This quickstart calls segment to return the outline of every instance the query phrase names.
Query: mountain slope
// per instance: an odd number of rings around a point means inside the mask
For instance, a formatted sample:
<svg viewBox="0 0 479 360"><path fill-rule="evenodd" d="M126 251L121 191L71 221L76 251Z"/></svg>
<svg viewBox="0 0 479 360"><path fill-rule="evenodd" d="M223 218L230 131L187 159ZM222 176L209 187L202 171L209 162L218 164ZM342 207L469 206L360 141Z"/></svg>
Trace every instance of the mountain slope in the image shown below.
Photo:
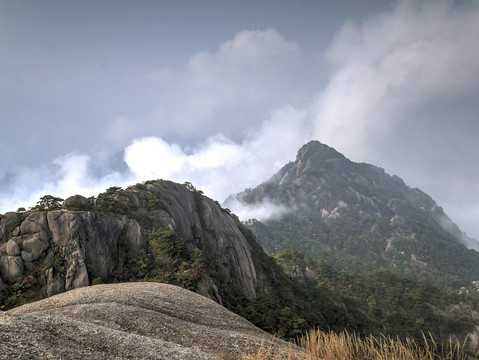
<svg viewBox="0 0 479 360"><path fill-rule="evenodd" d="M472 281L479 280L479 255L476 251L467 249L464 243L477 245L476 241L468 238L447 216L431 197L418 189L409 188L399 177L386 174L383 169L369 164L352 162L332 148L317 141L311 141L299 150L295 161L286 165L268 181L253 189L248 189L226 200L224 205L235 210L244 207L254 209L266 202L287 210L281 218L262 221L252 220L247 223L254 231L260 243L271 252L275 253L283 249L293 249L333 264L337 269L358 272L364 272L384 268L414 278L427 280L441 286L457 287L470 285Z"/></svg>

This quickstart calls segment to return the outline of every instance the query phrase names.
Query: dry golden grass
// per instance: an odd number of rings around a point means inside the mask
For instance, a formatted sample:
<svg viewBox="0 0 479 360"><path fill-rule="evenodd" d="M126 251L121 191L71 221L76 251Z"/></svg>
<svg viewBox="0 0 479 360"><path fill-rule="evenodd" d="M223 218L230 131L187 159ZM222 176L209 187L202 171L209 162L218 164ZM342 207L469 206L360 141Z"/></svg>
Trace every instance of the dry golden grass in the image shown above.
<svg viewBox="0 0 479 360"><path fill-rule="evenodd" d="M338 334L331 332L312 331L300 340L302 351L298 351L294 344L289 350L279 350L275 343L268 345L263 344L259 350L244 357L243 360L465 360L478 357L470 357L464 353L465 342L461 347L450 343L447 351L435 343L433 339L424 337L424 343L420 346L413 340L402 341L383 336L379 338L372 337L362 338L356 335L345 332Z"/></svg>

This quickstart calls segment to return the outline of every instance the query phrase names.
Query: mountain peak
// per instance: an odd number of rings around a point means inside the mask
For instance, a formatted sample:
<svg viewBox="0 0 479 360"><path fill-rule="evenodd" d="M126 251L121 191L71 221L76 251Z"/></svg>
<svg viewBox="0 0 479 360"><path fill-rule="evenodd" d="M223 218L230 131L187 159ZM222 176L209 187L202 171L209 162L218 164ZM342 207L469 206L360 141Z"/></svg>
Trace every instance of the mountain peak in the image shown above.
<svg viewBox="0 0 479 360"><path fill-rule="evenodd" d="M316 140L313 140L304 145L298 150L296 159L297 161L306 159L313 158L317 161L320 160L324 160L332 158L340 158L345 159L343 155L338 152L333 148Z"/></svg>
<svg viewBox="0 0 479 360"><path fill-rule="evenodd" d="M305 185L304 181L309 182L310 188L319 186L321 184L317 180L325 176L329 176L332 169L335 177L338 172L342 174L344 168L345 170L351 162L340 153L333 148L316 140L307 143L298 150L295 162L288 164L275 175L272 180L280 184L291 183L296 183L300 182Z"/></svg>
<svg viewBox="0 0 479 360"><path fill-rule="evenodd" d="M318 141L311 141L300 148L295 161L287 164L268 181L257 187L235 195L242 207L253 206L257 208L263 204L277 204L284 218L267 217L264 222L280 235L274 241L274 236L268 234L268 245L260 235L258 240L271 251L282 248L284 239L306 239L308 251L317 246L315 250L325 254L332 250L334 256L341 252L343 258L356 257L359 244L363 244L365 253L359 257L358 263L363 262L365 257L370 256L369 260L378 261L384 266L400 272L410 265L413 258L429 264L430 269L434 268L427 251L422 248L423 244L420 233L430 233L430 246L442 254L440 249L447 246L455 247L467 257L467 250L460 242L478 250L479 244L462 233L459 229L430 196L418 189L408 187L398 176L390 176L382 168L366 163L358 163L351 161L331 147ZM395 224L397 219L404 219L404 229L399 230L390 224ZM304 250L301 244L291 241L287 246L296 250ZM462 277L471 275L468 269L462 268ZM355 267L347 270L358 271ZM375 251L368 250L370 245ZM338 263L344 265L339 258Z"/></svg>

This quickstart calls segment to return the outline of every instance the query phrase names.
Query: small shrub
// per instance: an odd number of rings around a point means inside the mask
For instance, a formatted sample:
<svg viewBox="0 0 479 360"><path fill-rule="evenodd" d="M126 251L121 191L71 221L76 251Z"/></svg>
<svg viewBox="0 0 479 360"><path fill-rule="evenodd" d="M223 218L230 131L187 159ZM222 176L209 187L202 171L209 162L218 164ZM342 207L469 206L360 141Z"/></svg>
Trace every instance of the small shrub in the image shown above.
<svg viewBox="0 0 479 360"><path fill-rule="evenodd" d="M95 285L103 284L103 279L101 277L97 277L93 279L91 283L92 286Z"/></svg>
<svg viewBox="0 0 479 360"><path fill-rule="evenodd" d="M157 229L148 232L149 245L147 251L141 251L137 257L128 260L128 266L136 280L152 281L172 284L177 285L190 290L196 290L198 280L202 277L206 270L206 262L203 253L198 249L191 251L181 239L172 231L168 229Z"/></svg>
<svg viewBox="0 0 479 360"><path fill-rule="evenodd" d="M117 214L121 214L125 213L127 209L126 205L115 198L114 195L119 191L117 186L114 189L110 188L104 193L99 194L96 203L96 209L105 213Z"/></svg>
<svg viewBox="0 0 479 360"><path fill-rule="evenodd" d="M155 191L148 197L147 201L148 205L148 209L151 210L161 209L166 210L168 209L167 205L162 200L160 192L156 191Z"/></svg>
<svg viewBox="0 0 479 360"><path fill-rule="evenodd" d="M11 295L13 296L9 296L5 301L5 303L4 305L5 309L9 309L13 308L17 304L18 298L16 295Z"/></svg>
<svg viewBox="0 0 479 360"><path fill-rule="evenodd" d="M53 266L56 272L58 272L62 278L66 278L66 260L63 255L62 255L58 246L57 245L53 245L53 249L55 258Z"/></svg>
<svg viewBox="0 0 479 360"><path fill-rule="evenodd" d="M62 208L62 203L64 199L50 195L44 195L44 196L40 198L40 199L35 207L31 208L32 211L49 211L58 210Z"/></svg>
<svg viewBox="0 0 479 360"><path fill-rule="evenodd" d="M28 213L22 213L22 214L12 221L10 223L8 226L7 231L8 237L6 238L10 239L13 235L13 231L14 231L16 227L20 226L23 221L28 217Z"/></svg>
<svg viewBox="0 0 479 360"><path fill-rule="evenodd" d="M94 202L93 202L89 199L88 203L75 200L71 200L66 207L67 210L72 211L85 211L92 210L94 207Z"/></svg>

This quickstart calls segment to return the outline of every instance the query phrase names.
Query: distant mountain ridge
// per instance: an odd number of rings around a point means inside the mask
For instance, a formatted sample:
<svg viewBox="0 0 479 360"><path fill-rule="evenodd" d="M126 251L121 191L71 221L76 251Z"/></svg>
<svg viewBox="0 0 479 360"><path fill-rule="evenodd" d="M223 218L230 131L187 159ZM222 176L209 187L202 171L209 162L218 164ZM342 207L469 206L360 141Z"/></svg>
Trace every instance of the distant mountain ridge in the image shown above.
<svg viewBox="0 0 479 360"><path fill-rule="evenodd" d="M286 248L291 248L335 264L340 269L351 271L367 271L383 267L402 273L414 273L415 277L432 280L442 272L454 273L454 284L448 279L448 285L463 285L479 278L479 253L467 249L463 244L478 246L478 243L460 230L429 195L416 188L410 188L397 176L390 176L381 168L369 164L352 162L334 149L317 141L311 141L298 151L296 160L286 165L269 180L253 189L248 189L227 199L224 205L234 210L238 203L246 208L258 206L265 201L289 209L283 217L262 222L253 220L247 223L256 234L260 243L273 253ZM451 252L458 255L456 260L448 261Z"/></svg>

